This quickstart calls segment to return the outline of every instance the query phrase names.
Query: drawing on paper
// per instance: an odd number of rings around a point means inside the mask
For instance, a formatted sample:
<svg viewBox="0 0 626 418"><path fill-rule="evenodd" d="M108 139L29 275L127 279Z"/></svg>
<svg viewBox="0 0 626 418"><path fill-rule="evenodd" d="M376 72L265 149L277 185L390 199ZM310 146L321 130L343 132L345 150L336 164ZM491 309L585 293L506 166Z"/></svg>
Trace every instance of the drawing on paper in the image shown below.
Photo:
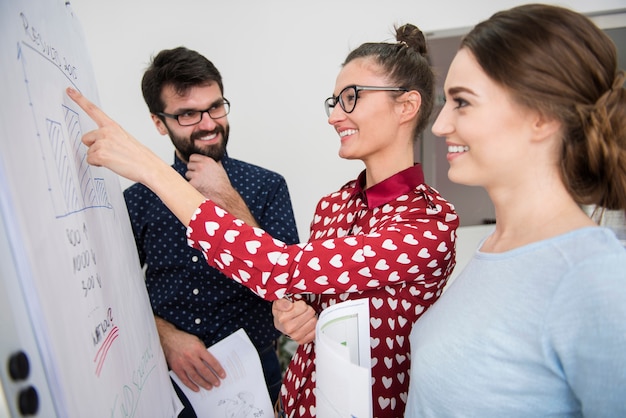
<svg viewBox="0 0 626 418"><path fill-rule="evenodd" d="M254 395L249 392L239 392L236 398L223 399L218 402L218 406L225 405L224 410L224 418L257 418L265 416L263 410L254 406Z"/></svg>

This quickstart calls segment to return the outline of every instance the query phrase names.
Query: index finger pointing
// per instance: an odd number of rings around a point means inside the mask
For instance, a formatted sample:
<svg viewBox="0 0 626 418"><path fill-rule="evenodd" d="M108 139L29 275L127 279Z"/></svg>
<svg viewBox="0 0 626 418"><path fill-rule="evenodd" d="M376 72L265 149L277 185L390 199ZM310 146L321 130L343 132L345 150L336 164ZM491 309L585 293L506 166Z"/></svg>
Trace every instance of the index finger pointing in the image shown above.
<svg viewBox="0 0 626 418"><path fill-rule="evenodd" d="M110 118L99 108L85 97L78 91L73 88L69 87L66 90L69 97L80 106L91 119L96 123L99 128L114 123L114 121Z"/></svg>

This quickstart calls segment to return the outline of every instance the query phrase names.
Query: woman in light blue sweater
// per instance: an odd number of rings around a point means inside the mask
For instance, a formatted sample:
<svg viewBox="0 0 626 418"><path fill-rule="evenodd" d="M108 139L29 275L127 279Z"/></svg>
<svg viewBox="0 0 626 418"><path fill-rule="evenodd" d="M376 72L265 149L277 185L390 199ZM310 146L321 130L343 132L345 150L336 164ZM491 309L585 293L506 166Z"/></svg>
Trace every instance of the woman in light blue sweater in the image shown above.
<svg viewBox="0 0 626 418"><path fill-rule="evenodd" d="M623 71L618 71L616 50L610 39L585 16L566 9L547 5L525 5L498 13L478 25L465 38L451 65L445 84L446 103L432 129L448 143L449 177L454 182L485 187L496 209L495 231L483 240L471 261L437 303L416 322L410 338L412 361L407 417L626 417L626 252L611 230L596 226L580 207L582 203L622 211L626 208L626 95Z"/></svg>

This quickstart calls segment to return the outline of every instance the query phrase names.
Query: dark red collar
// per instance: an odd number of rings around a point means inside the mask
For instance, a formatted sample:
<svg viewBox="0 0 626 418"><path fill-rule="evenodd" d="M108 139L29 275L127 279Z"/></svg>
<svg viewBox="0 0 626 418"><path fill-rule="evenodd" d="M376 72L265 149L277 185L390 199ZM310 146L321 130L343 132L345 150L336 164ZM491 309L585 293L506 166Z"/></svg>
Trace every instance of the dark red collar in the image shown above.
<svg viewBox="0 0 626 418"><path fill-rule="evenodd" d="M357 178L353 195L360 195L362 199L366 202L368 209L373 209L389 202L404 194L407 194L417 186L424 183L424 175L420 164L416 162L413 166L401 171L386 179L364 190L366 170L363 170Z"/></svg>

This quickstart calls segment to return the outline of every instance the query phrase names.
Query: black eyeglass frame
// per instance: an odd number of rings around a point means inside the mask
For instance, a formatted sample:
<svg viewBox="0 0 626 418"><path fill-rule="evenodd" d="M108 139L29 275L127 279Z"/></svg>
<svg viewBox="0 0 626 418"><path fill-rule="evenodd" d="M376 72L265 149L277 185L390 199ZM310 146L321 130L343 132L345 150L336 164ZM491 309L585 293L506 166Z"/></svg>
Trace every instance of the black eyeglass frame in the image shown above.
<svg viewBox="0 0 626 418"><path fill-rule="evenodd" d="M180 126L191 126L199 124L202 120L204 113L207 113L210 118L214 120L222 118L228 115L230 111L230 102L225 98L223 98L221 105L225 107L226 112L222 115L215 117L211 115L211 110L215 108L217 104L212 104L208 109L202 110L191 110L194 112L200 112L200 117L198 121L193 123L187 124L182 124L179 119L185 112L178 114L171 114L163 112L156 112L157 115L170 118L175 119Z"/></svg>
<svg viewBox="0 0 626 418"><path fill-rule="evenodd" d="M350 85L343 88L340 92L338 96L332 96L325 99L324 103L327 116L329 116L338 102L344 112L348 114L353 112L356 107L360 91L400 91L404 93L410 91L406 88L402 87L393 87L371 86ZM347 89L354 89L355 91L354 105L350 111L347 111L343 102L341 98L343 94Z"/></svg>

